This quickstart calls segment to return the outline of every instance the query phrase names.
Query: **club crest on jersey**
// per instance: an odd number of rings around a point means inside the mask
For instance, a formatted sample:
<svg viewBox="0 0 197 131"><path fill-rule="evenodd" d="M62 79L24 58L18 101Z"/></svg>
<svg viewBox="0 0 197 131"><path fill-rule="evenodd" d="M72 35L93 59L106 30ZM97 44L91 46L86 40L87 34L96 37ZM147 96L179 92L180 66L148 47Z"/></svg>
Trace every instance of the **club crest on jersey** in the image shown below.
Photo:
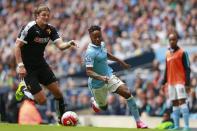
<svg viewBox="0 0 197 131"><path fill-rule="evenodd" d="M35 37L34 40L36 43L42 43L40 44L45 43L49 43L47 42L51 39L48 37L45 38Z"/></svg>
<svg viewBox="0 0 197 131"><path fill-rule="evenodd" d="M85 60L87 62L91 62L92 60L90 56L86 55Z"/></svg>
<svg viewBox="0 0 197 131"><path fill-rule="evenodd" d="M103 48L103 52L107 53L107 49L105 48Z"/></svg>
<svg viewBox="0 0 197 131"><path fill-rule="evenodd" d="M46 29L46 31L50 36L51 32L51 29L47 28L49 29Z"/></svg>

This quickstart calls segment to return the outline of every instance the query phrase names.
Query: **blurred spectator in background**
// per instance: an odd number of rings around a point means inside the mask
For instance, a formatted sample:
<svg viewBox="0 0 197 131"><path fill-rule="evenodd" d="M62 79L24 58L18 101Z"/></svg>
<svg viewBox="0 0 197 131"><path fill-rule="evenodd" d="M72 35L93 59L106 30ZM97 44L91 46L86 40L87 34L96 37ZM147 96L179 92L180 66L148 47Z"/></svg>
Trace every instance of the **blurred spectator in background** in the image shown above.
<svg viewBox="0 0 197 131"><path fill-rule="evenodd" d="M190 112L191 112L190 117L192 119L197 119L197 77L195 77L191 79L191 88L190 88L188 97Z"/></svg>
<svg viewBox="0 0 197 131"><path fill-rule="evenodd" d="M172 119L171 120L171 115L169 114L171 114L170 110L166 110L163 115L163 117L162 122L158 125L157 125L156 129L173 129L174 127L174 123Z"/></svg>
<svg viewBox="0 0 197 131"><path fill-rule="evenodd" d="M108 106L108 107L107 111L106 111L108 115L120 115L120 111L121 111L120 107L120 103L118 99L120 97L115 95L110 94L108 97L108 102L107 100Z"/></svg>
<svg viewBox="0 0 197 131"><path fill-rule="evenodd" d="M143 114L141 113L146 112L147 104L147 99L146 92L145 91L141 89L137 89L136 92L136 103L138 106L140 114Z"/></svg>

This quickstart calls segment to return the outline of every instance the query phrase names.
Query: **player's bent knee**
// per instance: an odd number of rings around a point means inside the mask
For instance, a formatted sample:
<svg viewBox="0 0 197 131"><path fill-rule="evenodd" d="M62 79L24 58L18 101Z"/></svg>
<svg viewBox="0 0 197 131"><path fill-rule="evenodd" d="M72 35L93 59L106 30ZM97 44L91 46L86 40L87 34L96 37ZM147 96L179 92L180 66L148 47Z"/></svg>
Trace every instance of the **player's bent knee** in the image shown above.
<svg viewBox="0 0 197 131"><path fill-rule="evenodd" d="M47 104L46 103L46 99L42 99L44 100L40 100L37 102L41 105Z"/></svg>
<svg viewBox="0 0 197 131"><path fill-rule="evenodd" d="M61 92L59 93L55 95L54 94L55 99L59 99L63 98L63 94Z"/></svg>
<svg viewBox="0 0 197 131"><path fill-rule="evenodd" d="M125 98L127 99L131 97L131 94L128 94L128 96L127 94Z"/></svg>
<svg viewBox="0 0 197 131"><path fill-rule="evenodd" d="M46 104L46 100L47 102L46 97L44 97L40 99L35 100L39 103L38 104L42 105Z"/></svg>
<svg viewBox="0 0 197 131"><path fill-rule="evenodd" d="M124 97L126 99L130 98L132 96L130 92L128 91L129 92L125 92Z"/></svg>

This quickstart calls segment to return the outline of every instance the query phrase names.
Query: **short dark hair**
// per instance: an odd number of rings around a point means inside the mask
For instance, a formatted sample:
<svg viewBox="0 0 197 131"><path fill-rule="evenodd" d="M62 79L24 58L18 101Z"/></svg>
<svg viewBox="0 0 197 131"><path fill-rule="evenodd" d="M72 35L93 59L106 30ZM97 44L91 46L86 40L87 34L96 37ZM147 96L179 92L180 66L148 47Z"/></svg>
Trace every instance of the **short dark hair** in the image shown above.
<svg viewBox="0 0 197 131"><path fill-rule="evenodd" d="M88 29L89 33L91 33L97 30L97 31L101 31L101 27L97 25L93 25Z"/></svg>
<svg viewBox="0 0 197 131"><path fill-rule="evenodd" d="M168 32L168 37L172 34L176 36L178 40L179 37L178 32L175 30L173 30Z"/></svg>
<svg viewBox="0 0 197 131"><path fill-rule="evenodd" d="M50 10L48 6L44 4L39 5L34 11L34 15L36 19L37 15L41 14L40 13L40 12L45 11L49 11L50 13Z"/></svg>

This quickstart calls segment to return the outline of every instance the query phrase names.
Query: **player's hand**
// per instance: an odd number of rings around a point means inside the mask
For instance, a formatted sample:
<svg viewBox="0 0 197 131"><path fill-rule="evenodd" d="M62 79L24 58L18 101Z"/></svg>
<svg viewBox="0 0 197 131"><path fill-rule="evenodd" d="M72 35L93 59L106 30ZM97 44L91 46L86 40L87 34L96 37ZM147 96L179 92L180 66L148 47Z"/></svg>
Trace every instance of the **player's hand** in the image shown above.
<svg viewBox="0 0 197 131"><path fill-rule="evenodd" d="M69 41L68 43L72 48L72 46L77 47L78 47L78 44L73 40Z"/></svg>
<svg viewBox="0 0 197 131"><path fill-rule="evenodd" d="M17 66L17 69L16 70L20 78L24 78L25 77L27 73L25 68L24 65L22 66Z"/></svg>
<svg viewBox="0 0 197 131"><path fill-rule="evenodd" d="M108 83L108 82L110 78L106 76L102 76L102 80L106 83Z"/></svg>
<svg viewBox="0 0 197 131"><path fill-rule="evenodd" d="M131 65L128 64L124 62L120 63L123 68L127 69L131 68Z"/></svg>

